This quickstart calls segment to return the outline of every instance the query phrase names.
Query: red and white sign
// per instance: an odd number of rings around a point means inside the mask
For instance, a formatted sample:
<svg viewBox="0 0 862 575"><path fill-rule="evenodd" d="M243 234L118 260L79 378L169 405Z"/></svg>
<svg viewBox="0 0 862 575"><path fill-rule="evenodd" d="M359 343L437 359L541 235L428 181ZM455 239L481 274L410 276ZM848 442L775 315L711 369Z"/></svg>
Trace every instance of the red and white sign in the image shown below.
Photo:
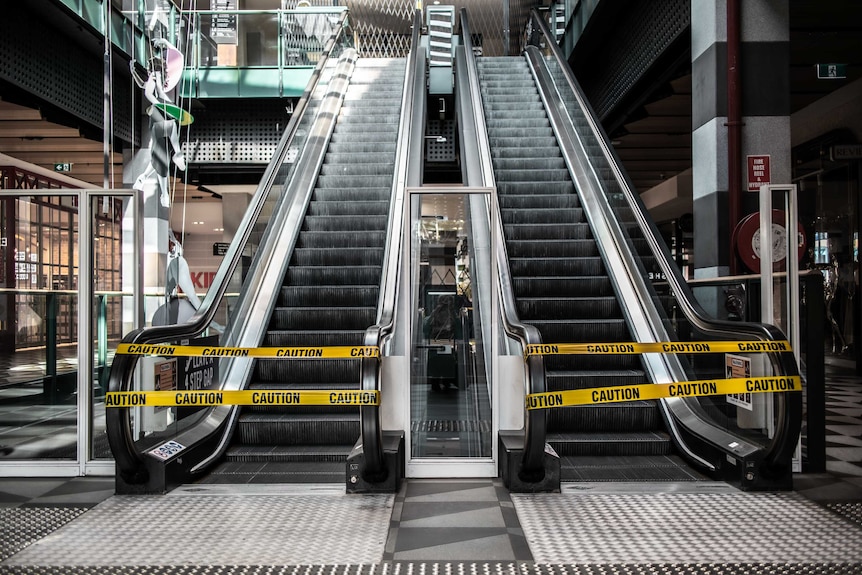
<svg viewBox="0 0 862 575"><path fill-rule="evenodd" d="M748 191L757 192L762 186L771 184L770 155L747 155L748 175Z"/></svg>

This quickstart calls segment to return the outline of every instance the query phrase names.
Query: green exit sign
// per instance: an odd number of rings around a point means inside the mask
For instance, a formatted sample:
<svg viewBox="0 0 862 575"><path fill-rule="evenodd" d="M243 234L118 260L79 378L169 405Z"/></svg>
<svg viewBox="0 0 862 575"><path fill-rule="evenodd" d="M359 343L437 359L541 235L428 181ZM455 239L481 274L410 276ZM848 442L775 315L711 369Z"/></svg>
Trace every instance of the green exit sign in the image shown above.
<svg viewBox="0 0 862 575"><path fill-rule="evenodd" d="M846 64L841 64L832 63L830 64L817 64L816 66L818 79L842 79L846 78Z"/></svg>
<svg viewBox="0 0 862 575"><path fill-rule="evenodd" d="M54 163L54 172L71 172L73 163Z"/></svg>

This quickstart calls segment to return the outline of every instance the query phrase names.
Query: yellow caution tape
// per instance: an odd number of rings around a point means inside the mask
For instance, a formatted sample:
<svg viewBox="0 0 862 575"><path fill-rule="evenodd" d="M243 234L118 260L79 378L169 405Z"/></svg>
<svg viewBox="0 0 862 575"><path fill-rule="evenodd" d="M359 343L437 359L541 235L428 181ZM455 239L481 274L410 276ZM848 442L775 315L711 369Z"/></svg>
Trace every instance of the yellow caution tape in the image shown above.
<svg viewBox="0 0 862 575"><path fill-rule="evenodd" d="M252 348L230 347L186 346L163 344L119 344L116 353L121 354L142 355L177 356L223 357L248 357L290 359L336 358L346 358L355 359L369 357L380 357L379 347L373 346L339 346L317 347L270 347Z"/></svg>
<svg viewBox="0 0 862 575"><path fill-rule="evenodd" d="M759 352L788 352L792 350L788 341L712 341L710 342L674 342L640 343L631 342L617 343L557 344L540 344L527 346L525 355L584 354L630 354L653 353L686 353Z"/></svg>
<svg viewBox="0 0 862 575"><path fill-rule="evenodd" d="M786 377L740 378L679 382L664 384L645 384L626 386L608 387L528 394L526 398L526 406L528 410L595 404L680 397L706 396L727 394L802 391L801 377L797 376Z"/></svg>
<svg viewBox="0 0 862 575"><path fill-rule="evenodd" d="M166 391L108 392L105 396L105 407L173 407L177 406L190 407L229 405L274 405L278 406L301 405L378 406L380 399L379 391L320 390L304 391L282 390L256 391L248 390L198 390L194 391Z"/></svg>

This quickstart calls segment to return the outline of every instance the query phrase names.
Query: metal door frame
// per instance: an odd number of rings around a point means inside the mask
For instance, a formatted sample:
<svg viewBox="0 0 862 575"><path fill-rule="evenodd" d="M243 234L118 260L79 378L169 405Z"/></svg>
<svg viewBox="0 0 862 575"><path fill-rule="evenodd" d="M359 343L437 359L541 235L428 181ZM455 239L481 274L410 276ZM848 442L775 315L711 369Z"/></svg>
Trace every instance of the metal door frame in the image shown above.
<svg viewBox="0 0 862 575"><path fill-rule="evenodd" d="M407 289L402 291L402 309L407 312L403 316L404 333L408 372L405 385L400 386L402 391L401 403L405 411L404 422L406 464L405 475L409 478L462 478L497 477L499 422L499 393L497 379L497 359L499 352L499 330L498 275L495 256L498 238L490 222L495 221L496 203L490 200L495 189L459 186L441 186L436 187L406 188L407 199L404 203L402 220L404 227L404 237L409 239L402 244L402 256L406 271L402 278ZM489 330L482 330L491 339L490 365L486 365L489 387L491 391L491 457L484 458L412 458L412 426L411 403L413 342L413 324L412 317L415 274L413 269L414 223L412 209L414 196L440 194L477 195L484 196L489 216L488 223L489 240L487 248L490 300L488 319L481 320L490 322ZM474 294L474 306L478 301L478 295Z"/></svg>

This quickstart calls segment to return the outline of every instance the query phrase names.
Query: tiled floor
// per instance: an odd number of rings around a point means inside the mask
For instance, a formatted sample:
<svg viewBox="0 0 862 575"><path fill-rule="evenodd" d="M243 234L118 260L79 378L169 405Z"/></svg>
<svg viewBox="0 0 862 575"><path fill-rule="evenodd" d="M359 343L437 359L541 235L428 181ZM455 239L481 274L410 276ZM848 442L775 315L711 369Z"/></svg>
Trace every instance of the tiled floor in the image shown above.
<svg viewBox="0 0 862 575"><path fill-rule="evenodd" d="M336 485L230 487L189 485L162 496L114 496L112 478L52 479L48 478L0 479L0 573L125 573L180 574L205 573L375 575L558 575L627 573L708 574L862 574L862 380L833 363L827 370L827 473L796 475L794 493L742 493L721 482L568 484L560 494L510 494L495 480L406 480L397 495L348 496Z"/></svg>

